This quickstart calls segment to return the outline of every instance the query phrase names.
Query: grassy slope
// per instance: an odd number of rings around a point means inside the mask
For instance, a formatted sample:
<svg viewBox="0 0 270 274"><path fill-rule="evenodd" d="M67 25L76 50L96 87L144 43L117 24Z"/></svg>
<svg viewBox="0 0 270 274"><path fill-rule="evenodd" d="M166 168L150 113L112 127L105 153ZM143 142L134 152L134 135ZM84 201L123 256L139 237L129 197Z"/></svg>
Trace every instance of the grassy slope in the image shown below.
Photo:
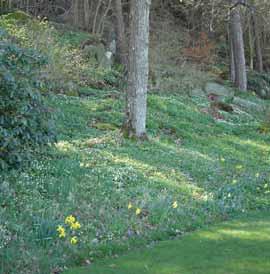
<svg viewBox="0 0 270 274"><path fill-rule="evenodd" d="M148 123L149 141L140 143L124 139L119 130L123 117L123 98L118 92L91 90L85 88L82 93L92 93L88 98L55 96L48 101L55 110L58 135L58 143L48 153L32 162L29 168L19 171L11 171L6 174L1 174L0 199L0 273L49 273L53 268L56 272L65 266L84 264L86 260L94 260L100 257L116 255L136 247L179 235L227 218L235 213L257 209L269 208L269 195L270 191L269 176L270 156L269 135L258 134L257 128L262 118L262 113L240 109L233 114L226 115L226 121L218 122L200 111L208 105L204 99L194 99L178 96L164 96L150 95L148 102L149 108ZM82 226L77 247L69 245L70 235L65 240L59 239L56 230L57 225L63 224L65 217L70 214L76 215ZM76 35L72 32L63 32L56 40L60 40L57 45L51 44L49 49L47 38L41 46L46 54L53 47L56 52L51 57L57 56L63 61L59 51L66 53L63 49L79 45L81 41L86 38L85 34ZM14 23L1 21L4 27L30 47L36 44L36 32L29 32L29 25L17 27ZM258 109L268 104L252 96L247 96L249 100L258 104ZM143 213L136 217L135 211L138 206ZM174 201L178 201L178 208L173 210L172 205ZM42 26L38 23L38 32L43 36ZM134 206L129 211L127 206L129 202ZM63 78L60 70L59 78Z"/></svg>
<svg viewBox="0 0 270 274"><path fill-rule="evenodd" d="M225 274L265 274L269 273L270 263L270 217L268 213L238 219L234 221L224 223L213 227L207 230L203 230L184 236L182 239L174 241L166 241L156 246L143 251L136 251L129 254L118 259L105 260L86 268L75 269L65 272L67 274L123 274L135 274L139 273L150 274Z"/></svg>
<svg viewBox="0 0 270 274"><path fill-rule="evenodd" d="M50 104L57 109L56 113L59 138L55 148L52 148L50 154L34 161L29 169L19 172L11 172L6 176L1 198L4 205L1 209L2 226L15 240L9 242L8 248L2 250L2 269L8 269L8 273L48 273L50 269L57 269L65 265L84 264L86 260L94 260L100 257L118 255L127 249L176 236L226 218L231 214L254 209L269 208L269 136L258 134L257 127L261 115L249 116L245 113L228 115L227 122L217 122L199 110L207 104L206 100L181 97L164 97L153 95L149 97L149 112L148 123L150 140L142 143L124 139L118 130L110 130L120 126L122 119L122 99L111 99L118 93L95 91L90 98L82 98L55 96L50 100ZM78 246L70 246L68 237L65 241L57 237L56 228L70 214L74 214L82 225ZM137 207L142 209L142 215L136 216L135 211ZM173 210L172 205L174 201L178 201L178 208ZM251 100L266 104L256 98L250 97ZM132 210L127 208L129 201L133 206Z"/></svg>

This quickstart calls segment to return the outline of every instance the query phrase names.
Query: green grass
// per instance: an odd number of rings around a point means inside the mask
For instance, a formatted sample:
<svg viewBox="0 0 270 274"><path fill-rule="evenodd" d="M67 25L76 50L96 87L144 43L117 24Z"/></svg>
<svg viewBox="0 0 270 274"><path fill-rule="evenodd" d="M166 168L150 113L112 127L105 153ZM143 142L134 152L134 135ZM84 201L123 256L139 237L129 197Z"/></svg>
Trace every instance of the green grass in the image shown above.
<svg viewBox="0 0 270 274"><path fill-rule="evenodd" d="M242 97L256 103L258 107L254 109L237 108L233 114L224 114L224 121L216 121L202 111L208 104L207 100L182 96L166 96L150 95L148 99L148 114L147 125L149 140L144 142L125 139L120 130L123 119L124 107L124 98L120 91L112 90L103 91L91 88L82 79L92 79L92 73L99 74L93 66L84 60L78 66L74 64L82 54L76 49L86 37L86 33L78 33L52 28L50 24L43 22L21 23L11 20L1 20L0 25L15 37L26 47L35 47L51 59L49 80L54 91L59 88L66 93L65 85L70 80L82 85L75 93L71 85L72 94L80 94L84 98L55 95L48 97L48 103L55 115L58 139L56 143L21 170L13 170L0 174L0 273L19 274L39 274L58 273L67 267L82 266L89 260L94 262L106 257L113 257L158 241L170 239L227 219L244 212L258 210L269 210L270 206L270 134L260 134L258 129L265 118L264 108L269 107L269 103L248 94ZM71 214L75 215L82 226L78 234L79 243L74 246L70 244L70 232L64 240L59 238L56 229L58 225L63 225L65 218ZM105 75L110 83L115 80L113 73ZM138 217L134 212L138 207L143 211ZM177 200L178 207L174 209L171 205ZM128 209L129 202L133 205L132 209ZM76 79L69 79L73 75Z"/></svg>
<svg viewBox="0 0 270 274"><path fill-rule="evenodd" d="M10 273L39 273L46 274L53 270L58 271L66 267L83 265L87 260L96 261L107 256L115 256L124 253L128 250L187 233L246 211L269 209L270 184L269 179L270 154L269 135L260 134L257 129L263 117L262 113L247 114L249 110L227 115L225 121L217 122L206 114L201 113L200 109L208 105L206 100L183 97L150 95L148 102L149 107L148 124L149 142L137 142L123 138L119 129L123 118L123 100L116 91L92 91L89 98L54 96L48 101L55 111L58 141L44 156L38 158L27 168L21 171L11 171L6 174L1 174L0 213L0 268ZM79 235L79 243L75 246L69 245L70 236L63 240L57 237L56 227L70 214L74 214L82 225ZM265 106L269 103L254 98L249 98ZM142 209L142 215L136 216L135 211L137 207ZM172 209L173 201L178 201L178 208ZM127 208L129 201L133 206L132 210Z"/></svg>
<svg viewBox="0 0 270 274"><path fill-rule="evenodd" d="M143 274L241 274L268 274L270 267L270 213L264 213L238 219L189 234L179 239L171 241L166 241L142 250L133 251L128 254L117 259L109 259L101 261L88 267L68 270L65 274L134 274L142 273Z"/></svg>

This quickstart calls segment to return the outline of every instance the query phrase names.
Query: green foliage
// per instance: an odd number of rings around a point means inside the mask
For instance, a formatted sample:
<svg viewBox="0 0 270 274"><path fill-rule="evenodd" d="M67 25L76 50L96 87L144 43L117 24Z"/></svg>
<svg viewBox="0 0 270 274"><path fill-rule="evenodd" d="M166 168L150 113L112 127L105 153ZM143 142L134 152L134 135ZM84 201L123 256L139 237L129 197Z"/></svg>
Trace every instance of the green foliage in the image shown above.
<svg viewBox="0 0 270 274"><path fill-rule="evenodd" d="M16 167L21 164L24 160L28 159L35 148L48 143L53 137L50 121L50 113L46 107L43 99L39 92L41 85L39 78L40 69L45 63L45 59L37 52L33 50L27 50L20 48L6 40L0 43L0 126L0 168L11 167Z"/></svg>
<svg viewBox="0 0 270 274"><path fill-rule="evenodd" d="M64 26L59 24L54 24L44 20L40 20L32 18L22 12L15 12L0 17L0 25L21 47L35 49L42 53L46 57L48 61L46 66L42 68L42 73L44 84L41 91L46 92L50 91L56 93L78 96L78 90L82 87L100 87L104 88L117 85L119 81L119 73L98 67L97 60L85 58L84 50L80 48L83 42L91 38L90 33L80 32L75 32Z"/></svg>
<svg viewBox="0 0 270 274"><path fill-rule="evenodd" d="M18 10L11 13L8 13L5 17L6 20L16 20L22 22L26 22L30 20L31 20L31 16L28 14L20 10Z"/></svg>
<svg viewBox="0 0 270 274"><path fill-rule="evenodd" d="M38 274L61 273L64 267L84 264L101 257L117 255L132 248L139 247L188 232L248 210L270 208L269 159L269 135L260 134L257 130L262 118L260 113L237 107L235 112L224 114L224 120L216 121L203 110L209 106L207 99L179 96L183 91L187 93L209 81L210 76L188 65L181 68L174 62L181 53L177 50L178 40L169 48L163 45L164 55L156 50L156 58L165 58L169 50L173 66L165 60L157 70L156 85L161 78L161 89L167 85L170 94L174 91L178 96L165 96L149 95L148 100L148 124L149 141L137 142L125 139L120 131L124 116L124 102L122 93L111 89L118 84L121 74L97 68L97 64L84 60L79 46L88 34L71 32L44 21L32 20L27 22L1 16L0 24L21 47L34 48L38 51L16 48L15 59L24 60L11 70L14 81L3 80L3 84L19 87L18 93L25 103L26 97L20 94L24 86L31 91L29 98L43 101L39 93L35 92L38 87L45 93L49 90L72 96L56 95L48 98L49 105L55 110L58 141L45 155L33 159L30 165L23 170L10 170L0 174L0 273L34 273ZM81 228L77 246L66 246L59 238L56 229L70 213L80 220ZM38 52L48 59L47 65L41 67L41 75L46 84L41 86L35 79L35 75L40 69ZM244 94L260 107L269 104L256 97ZM50 115L46 110L42 112L31 104L31 114ZM29 131L29 126L34 130L37 123L23 127ZM17 90L10 89L7 93L17 94ZM171 207L176 200L178 208ZM34 150L32 146L27 148L27 152ZM136 215L138 207L142 212ZM74 97L78 94L84 98ZM161 63L157 59L154 64ZM128 208L130 202L133 208ZM25 75L27 69L27 82Z"/></svg>
<svg viewBox="0 0 270 274"><path fill-rule="evenodd" d="M248 89L256 92L257 95L264 99L270 99L270 75L266 73L259 73L254 71L250 71L248 74Z"/></svg>

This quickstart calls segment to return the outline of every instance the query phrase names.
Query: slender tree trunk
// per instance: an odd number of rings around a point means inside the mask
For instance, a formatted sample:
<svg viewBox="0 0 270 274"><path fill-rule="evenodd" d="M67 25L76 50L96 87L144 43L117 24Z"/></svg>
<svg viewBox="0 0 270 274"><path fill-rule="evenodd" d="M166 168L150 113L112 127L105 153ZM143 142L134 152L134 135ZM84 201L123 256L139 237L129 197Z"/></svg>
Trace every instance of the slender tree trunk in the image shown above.
<svg viewBox="0 0 270 274"><path fill-rule="evenodd" d="M255 11L252 11L251 18L253 26L254 33L255 39L255 44L256 62L255 67L258 72L263 72L263 60L262 56L261 39L261 34L260 36L257 20L257 16L255 13Z"/></svg>
<svg viewBox="0 0 270 274"><path fill-rule="evenodd" d="M253 19L249 18L248 27L249 31L248 35L249 41L249 57L250 59L249 64L250 62L249 66L252 71L254 68L254 46L253 27L252 20Z"/></svg>
<svg viewBox="0 0 270 274"><path fill-rule="evenodd" d="M109 11L111 10L111 4L112 0L108 0L108 5L103 14L101 17L99 24L97 28L97 33L102 35L104 27L104 24Z"/></svg>
<svg viewBox="0 0 270 274"><path fill-rule="evenodd" d="M230 79L234 84L235 80L235 70L234 55L232 39L230 24L228 24L227 29L228 41L229 45L229 49L230 65Z"/></svg>
<svg viewBox="0 0 270 274"><path fill-rule="evenodd" d="M130 36L128 70L128 82L126 116L126 126L130 137L143 138L146 136L146 122L147 100L147 91L149 67L148 62L149 36L149 16L151 0L137 0L131 2L131 8L130 13L131 13Z"/></svg>
<svg viewBox="0 0 270 274"><path fill-rule="evenodd" d="M90 23L91 11L89 0L84 0L84 26L86 30L89 30Z"/></svg>
<svg viewBox="0 0 270 274"><path fill-rule="evenodd" d="M94 18L93 20L92 33L95 34L97 30L96 29L97 24L97 20L99 12L100 6L101 8L102 0L98 0L98 1L95 12Z"/></svg>
<svg viewBox="0 0 270 274"><path fill-rule="evenodd" d="M233 48L233 44L232 39L230 34L229 38L230 46L230 79L234 84L235 82L236 76L235 65L234 52Z"/></svg>
<svg viewBox="0 0 270 274"><path fill-rule="evenodd" d="M79 0L73 0L72 6L73 10L73 22L75 26L78 26L79 24Z"/></svg>
<svg viewBox="0 0 270 274"><path fill-rule="evenodd" d="M241 18L240 13L239 6L236 6L231 10L230 19L231 36L232 40L233 50L235 69L235 85L241 90L246 91L247 89L247 82L246 63L245 58L244 43L242 27L241 22ZM232 0L232 4L234 5L239 2L237 0Z"/></svg>
<svg viewBox="0 0 270 274"><path fill-rule="evenodd" d="M113 0L113 5L115 18L116 28L116 57L117 61L121 63L122 65L127 66L127 41L126 37L124 20L122 6L122 1L120 0Z"/></svg>

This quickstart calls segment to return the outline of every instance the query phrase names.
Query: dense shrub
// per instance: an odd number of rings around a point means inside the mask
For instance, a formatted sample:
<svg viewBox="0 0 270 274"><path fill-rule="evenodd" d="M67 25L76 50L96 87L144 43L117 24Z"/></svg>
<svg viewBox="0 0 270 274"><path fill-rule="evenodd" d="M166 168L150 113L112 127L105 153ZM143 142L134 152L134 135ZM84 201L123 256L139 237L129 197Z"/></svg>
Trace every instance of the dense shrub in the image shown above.
<svg viewBox="0 0 270 274"><path fill-rule="evenodd" d="M254 71L250 71L248 74L248 89L256 92L257 95L264 99L270 99L270 78L269 74L265 73L259 73Z"/></svg>
<svg viewBox="0 0 270 274"><path fill-rule="evenodd" d="M38 91L41 85L38 77L41 66L44 65L46 60L36 51L23 49L10 42L8 39L0 41L0 169L8 167L17 167L24 161L30 158L33 151L52 140L53 136L53 131L51 125L51 114L45 106L44 99ZM1 35L3 38L3 31Z"/></svg>

